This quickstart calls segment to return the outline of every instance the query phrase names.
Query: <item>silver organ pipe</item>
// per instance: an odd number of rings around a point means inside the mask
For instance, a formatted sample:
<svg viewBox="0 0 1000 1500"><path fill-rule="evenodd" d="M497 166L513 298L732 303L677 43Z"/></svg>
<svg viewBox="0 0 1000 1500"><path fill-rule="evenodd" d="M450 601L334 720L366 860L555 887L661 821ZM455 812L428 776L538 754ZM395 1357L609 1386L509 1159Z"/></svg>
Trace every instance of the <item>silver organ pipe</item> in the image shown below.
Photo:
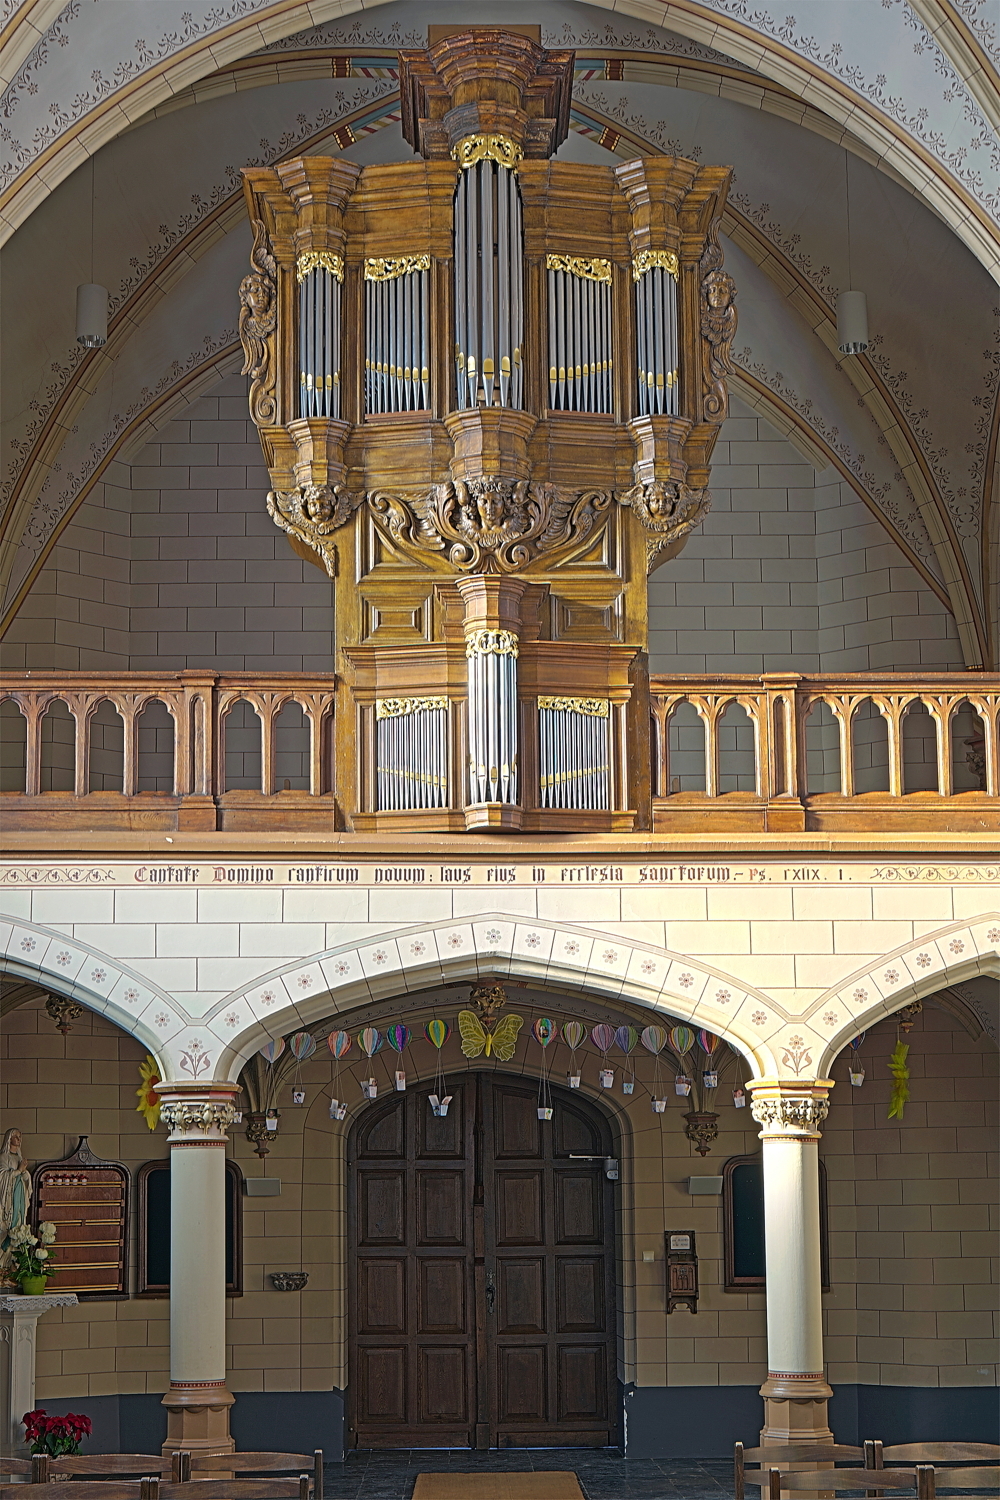
<svg viewBox="0 0 1000 1500"><path fill-rule="evenodd" d="M549 362L549 403L551 408L587 412L612 412L611 260L551 254L546 257L548 297Z"/></svg>
<svg viewBox="0 0 1000 1500"><path fill-rule="evenodd" d="M310 251L297 256L296 270L299 292L299 366L300 370L299 417L339 418L341 411L340 388L341 298L343 262L340 256L324 251Z"/></svg>
<svg viewBox="0 0 1000 1500"><path fill-rule="evenodd" d="M467 636L466 651L468 666L470 799L472 803L516 803L518 787L518 709L517 672L518 638L508 630L476 629Z"/></svg>
<svg viewBox="0 0 1000 1500"><path fill-rule="evenodd" d="M448 699L443 697L376 699L376 794L378 811L389 811L447 807L448 803Z"/></svg>
<svg viewBox="0 0 1000 1500"><path fill-rule="evenodd" d="M638 410L641 415L677 414L679 407L677 283L678 275L678 257L673 251L642 251L635 258L632 269L635 289L638 385Z"/></svg>
<svg viewBox="0 0 1000 1500"><path fill-rule="evenodd" d="M608 700L545 696L538 698L539 738L540 803L543 808L606 810L610 807L610 705Z"/></svg>
<svg viewBox="0 0 1000 1500"><path fill-rule="evenodd" d="M457 183L454 208L456 397L459 410L482 404L521 408L523 403L523 230L521 197L515 171L486 157L464 168Z"/></svg>
<svg viewBox="0 0 1000 1500"><path fill-rule="evenodd" d="M430 255L366 259L364 266L365 290L365 406L368 413L428 410L429 397Z"/></svg>

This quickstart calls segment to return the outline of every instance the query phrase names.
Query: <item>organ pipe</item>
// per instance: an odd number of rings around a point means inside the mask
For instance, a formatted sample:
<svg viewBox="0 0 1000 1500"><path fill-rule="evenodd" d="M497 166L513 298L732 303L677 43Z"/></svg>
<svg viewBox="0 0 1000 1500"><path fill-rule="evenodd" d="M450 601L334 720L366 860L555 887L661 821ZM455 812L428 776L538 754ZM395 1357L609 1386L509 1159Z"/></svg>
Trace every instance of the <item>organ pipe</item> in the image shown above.
<svg viewBox="0 0 1000 1500"><path fill-rule="evenodd" d="M485 156L465 167L458 180L454 204L455 300L456 319L455 340L456 393L459 410L481 405L523 408L523 230L521 197L515 171Z"/></svg>
<svg viewBox="0 0 1000 1500"><path fill-rule="evenodd" d="M467 636L466 649L468 667L470 800L474 803L516 803L518 783L518 723L517 672L518 638L507 630L477 629Z"/></svg>
<svg viewBox="0 0 1000 1500"><path fill-rule="evenodd" d="M299 416L309 418L339 418L341 414L340 375L342 258L327 251L305 252L297 258L296 270L299 292L299 355L300 375Z"/></svg>
<svg viewBox="0 0 1000 1500"><path fill-rule="evenodd" d="M442 807L448 806L448 699L443 697L376 699L377 810L389 811Z"/></svg>
<svg viewBox="0 0 1000 1500"><path fill-rule="evenodd" d="M677 296L678 258L673 251L642 251L633 262L637 345L638 407L640 415L676 415L679 409Z"/></svg>
<svg viewBox="0 0 1000 1500"><path fill-rule="evenodd" d="M370 413L427 410L430 406L429 386L430 340L430 255L366 259L364 266L366 319L365 410Z"/></svg>
<svg viewBox="0 0 1000 1500"><path fill-rule="evenodd" d="M548 301L549 367L549 408L609 413L613 410L612 379L611 260L550 254L546 257Z"/></svg>
<svg viewBox="0 0 1000 1500"><path fill-rule="evenodd" d="M608 700L543 696L538 699L540 802L543 808L606 810L609 806L609 779L610 765L609 744L610 706Z"/></svg>

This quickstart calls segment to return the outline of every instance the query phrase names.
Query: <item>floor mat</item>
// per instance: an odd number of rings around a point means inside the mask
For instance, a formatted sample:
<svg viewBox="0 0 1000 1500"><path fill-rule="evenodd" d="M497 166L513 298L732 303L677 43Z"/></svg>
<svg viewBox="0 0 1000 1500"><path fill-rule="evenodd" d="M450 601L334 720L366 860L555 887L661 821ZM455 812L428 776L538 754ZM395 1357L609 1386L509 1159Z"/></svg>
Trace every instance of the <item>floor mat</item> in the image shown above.
<svg viewBox="0 0 1000 1500"><path fill-rule="evenodd" d="M574 1472L533 1471L526 1473L422 1473L418 1475L413 1492L413 1500L583 1500L583 1494Z"/></svg>

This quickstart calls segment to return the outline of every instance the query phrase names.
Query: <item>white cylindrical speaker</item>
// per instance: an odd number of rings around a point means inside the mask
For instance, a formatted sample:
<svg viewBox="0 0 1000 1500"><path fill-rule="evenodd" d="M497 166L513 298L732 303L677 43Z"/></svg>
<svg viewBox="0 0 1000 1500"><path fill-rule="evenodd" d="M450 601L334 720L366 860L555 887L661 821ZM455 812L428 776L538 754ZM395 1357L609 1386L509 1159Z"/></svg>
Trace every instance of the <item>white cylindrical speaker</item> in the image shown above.
<svg viewBox="0 0 1000 1500"><path fill-rule="evenodd" d="M76 341L89 349L103 346L107 340L109 292L101 285L90 283L77 286L76 319Z"/></svg>
<svg viewBox="0 0 1000 1500"><path fill-rule="evenodd" d="M868 329L867 300L865 292L854 290L848 290L839 294L837 302L837 334L839 351L847 355L858 354L867 350L869 340Z"/></svg>

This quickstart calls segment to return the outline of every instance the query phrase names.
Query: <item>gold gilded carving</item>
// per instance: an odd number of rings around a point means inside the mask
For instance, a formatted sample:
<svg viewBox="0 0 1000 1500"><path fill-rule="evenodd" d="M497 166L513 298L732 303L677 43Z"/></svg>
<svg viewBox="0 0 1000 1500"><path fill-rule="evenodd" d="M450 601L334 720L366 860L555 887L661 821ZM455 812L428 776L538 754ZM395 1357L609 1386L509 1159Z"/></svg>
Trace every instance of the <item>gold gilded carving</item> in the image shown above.
<svg viewBox="0 0 1000 1500"><path fill-rule="evenodd" d="M484 628L475 630L466 636L466 652L467 658L479 655L504 655L516 658L519 653L518 637L510 631Z"/></svg>
<svg viewBox="0 0 1000 1500"><path fill-rule="evenodd" d="M393 698L376 700L375 708L377 720L404 716L417 713L435 710L447 710L449 700L444 696L417 698Z"/></svg>
<svg viewBox="0 0 1000 1500"><path fill-rule="evenodd" d="M339 255L326 251L308 251L300 254L296 261L296 273L297 281L301 283L310 272L318 268L322 268L335 277L338 281L342 282L344 277L344 261Z"/></svg>
<svg viewBox="0 0 1000 1500"><path fill-rule="evenodd" d="M540 696L537 701L539 709L545 709L576 713L590 717L601 718L609 718L610 706L608 700L592 698L579 698L559 696Z"/></svg>
<svg viewBox="0 0 1000 1500"><path fill-rule="evenodd" d="M319 555L330 577L336 577L336 556L330 535L347 521L364 499L364 493L351 493L340 485L328 486L307 484L290 491L270 491L267 497L268 511L275 523L288 534L299 539Z"/></svg>
<svg viewBox="0 0 1000 1500"><path fill-rule="evenodd" d="M380 492L368 497L373 514L394 542L418 552L445 554L451 566L462 572L509 573L526 568L536 557L579 545L606 523L612 498L611 491L564 492L549 483L517 482L486 476L465 481L457 479L435 486L427 496L408 499Z"/></svg>
<svg viewBox="0 0 1000 1500"><path fill-rule="evenodd" d="M650 270L656 268L662 268L676 280L679 275L679 260L676 252L665 250L642 250L636 255L632 263L632 270L633 280L637 281Z"/></svg>
<svg viewBox="0 0 1000 1500"><path fill-rule="evenodd" d="M522 147L511 138L502 134L476 134L463 138L452 147L451 156L463 170L483 160L491 160L514 171L523 156Z"/></svg>
<svg viewBox="0 0 1000 1500"><path fill-rule="evenodd" d="M661 553L685 536L704 520L712 504L708 489L694 489L678 481L655 481L640 483L618 494L619 503L632 509L637 518L648 533L646 548L647 572L653 572Z"/></svg>
<svg viewBox="0 0 1000 1500"><path fill-rule="evenodd" d="M239 294L240 298L239 332L246 360L241 372L250 376L249 404L253 420L259 425L269 425L276 421L277 411L275 391L276 369L274 355L274 343L277 315L277 294L276 265L264 223L256 218L253 222L254 241L250 257L252 270L241 282Z"/></svg>
<svg viewBox="0 0 1000 1500"><path fill-rule="evenodd" d="M366 258L364 262L364 280L369 281L383 281L392 280L404 275L430 269L431 259L429 253L411 256L388 258Z"/></svg>
<svg viewBox="0 0 1000 1500"><path fill-rule="evenodd" d="M583 257L555 254L548 254L546 258L546 269L554 271L563 271L583 279L587 279L610 284L611 280L611 260L598 257Z"/></svg>

